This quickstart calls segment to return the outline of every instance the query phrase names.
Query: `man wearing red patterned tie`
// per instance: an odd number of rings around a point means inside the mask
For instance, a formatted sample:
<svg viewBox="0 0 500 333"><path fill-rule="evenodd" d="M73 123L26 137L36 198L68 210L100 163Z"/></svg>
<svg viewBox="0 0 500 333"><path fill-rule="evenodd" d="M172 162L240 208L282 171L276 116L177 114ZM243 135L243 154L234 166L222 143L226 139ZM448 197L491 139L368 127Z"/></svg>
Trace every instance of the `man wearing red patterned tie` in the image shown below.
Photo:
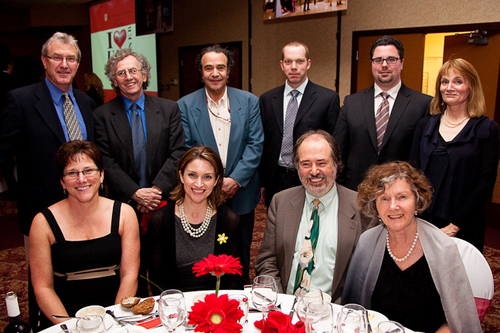
<svg viewBox="0 0 500 333"><path fill-rule="evenodd" d="M432 97L408 88L402 83L401 78L404 62L404 48L401 42L395 38L388 36L384 36L375 41L371 48L370 53L374 85L355 94L346 97L334 130L334 136L340 147L342 159L346 169L337 177L339 183L351 189L356 190L364 175L371 165L397 160L408 161L417 122L428 113Z"/></svg>

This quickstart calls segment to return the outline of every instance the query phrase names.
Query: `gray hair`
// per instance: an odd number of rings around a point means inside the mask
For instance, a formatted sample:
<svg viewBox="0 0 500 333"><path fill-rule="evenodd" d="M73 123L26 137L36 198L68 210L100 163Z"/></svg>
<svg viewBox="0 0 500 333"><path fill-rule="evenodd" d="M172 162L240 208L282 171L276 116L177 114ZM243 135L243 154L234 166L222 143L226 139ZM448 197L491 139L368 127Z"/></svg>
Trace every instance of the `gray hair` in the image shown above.
<svg viewBox="0 0 500 333"><path fill-rule="evenodd" d="M105 74L109 79L116 93L120 95L120 91L119 87L114 86L114 82L116 78L117 64L119 62L128 56L134 56L137 60L141 66L140 70L147 78L145 82L143 82L143 89L146 90L149 84L149 81L151 77L150 70L151 72L151 66L147 60L144 56L135 52L130 49L121 49L115 53L112 57L110 57L105 67Z"/></svg>
<svg viewBox="0 0 500 333"><path fill-rule="evenodd" d="M59 42L64 44L68 44L74 46L76 50L77 61L81 61L81 51L78 45L78 41L74 38L74 36L64 33L60 32L56 32L46 41L42 47L42 50L41 55L43 56L47 56L48 54L48 50L50 46L53 42Z"/></svg>

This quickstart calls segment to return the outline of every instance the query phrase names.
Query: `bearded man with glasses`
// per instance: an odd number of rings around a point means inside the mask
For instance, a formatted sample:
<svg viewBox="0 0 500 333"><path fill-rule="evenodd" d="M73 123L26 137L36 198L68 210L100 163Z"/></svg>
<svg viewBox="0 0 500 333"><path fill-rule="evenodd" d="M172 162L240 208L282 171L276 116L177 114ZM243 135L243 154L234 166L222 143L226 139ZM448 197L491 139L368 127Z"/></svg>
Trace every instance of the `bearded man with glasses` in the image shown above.
<svg viewBox="0 0 500 333"><path fill-rule="evenodd" d="M383 36L373 43L370 52L374 85L355 94L346 97L334 130L334 137L340 147L343 164L345 165L344 171L338 175L337 182L355 191L370 166L396 160L408 161L413 139L414 131L419 120L429 112L429 105L432 97L413 90L404 85L401 80L401 74L404 63L404 48L402 43L396 38L389 36Z"/></svg>

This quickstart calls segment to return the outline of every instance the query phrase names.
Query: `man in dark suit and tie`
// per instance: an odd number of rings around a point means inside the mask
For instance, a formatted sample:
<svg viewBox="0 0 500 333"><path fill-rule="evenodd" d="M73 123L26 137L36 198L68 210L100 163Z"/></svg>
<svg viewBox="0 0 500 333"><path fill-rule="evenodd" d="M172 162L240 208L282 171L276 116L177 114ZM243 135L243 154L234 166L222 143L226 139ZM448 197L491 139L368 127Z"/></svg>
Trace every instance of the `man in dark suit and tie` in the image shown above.
<svg viewBox="0 0 500 333"><path fill-rule="evenodd" d="M264 139L258 98L249 92L233 88L227 86L227 81L234 63L231 52L219 45L213 45L202 50L197 59L197 65L205 87L198 90L182 98L177 102L181 111L183 125L186 138L186 146L190 148L197 145L206 145L215 150L221 158L224 168L223 191L229 207L240 216L240 221L243 237L243 253L242 264L244 268L244 278L248 281L248 271L254 222L254 210L260 199L260 185L258 169L262 153Z"/></svg>
<svg viewBox="0 0 500 333"><path fill-rule="evenodd" d="M266 206L268 206L274 194L285 189L300 185L300 181L291 159L293 143L305 132L312 129L323 129L332 135L340 111L338 94L334 91L315 84L308 79L307 72L311 65L308 48L305 44L294 41L283 47L280 65L286 77L285 85L277 87L261 95L260 100L260 106L265 138L263 155L260 166L261 185L265 190L265 196Z"/></svg>
<svg viewBox="0 0 500 333"><path fill-rule="evenodd" d="M74 139L94 140L93 114L94 102L85 94L72 88L72 84L80 63L81 53L76 40L73 36L57 31L42 47L42 60L46 73L46 78L38 83L8 92L6 96L6 106L0 118L0 164L11 155L17 155L18 189L18 205L19 221L22 233L27 236L34 216L43 209L63 199L63 192L55 165L55 153L64 142ZM75 117L78 129L75 134L68 130L68 125ZM69 101L73 110L71 114L65 113L64 106Z"/></svg>
<svg viewBox="0 0 500 333"><path fill-rule="evenodd" d="M117 97L96 109L95 116L96 143L102 153L105 167L105 181L108 186L110 198L132 204L138 213L143 236L147 228L147 214L157 209L162 200L167 200L170 192L177 183L176 176L176 163L185 151L184 137L179 110L175 102L145 94L143 90L148 87L151 67L146 58L128 49L122 49L109 59L106 66L106 73L118 95ZM147 285L140 280L138 293L142 296L147 296ZM145 260L141 259L141 274L145 273ZM145 245L141 243L141 249Z"/></svg>
<svg viewBox="0 0 500 333"><path fill-rule="evenodd" d="M285 190L274 196L269 207L265 233L255 266L257 275L269 275L275 278L280 292L292 294L305 287L316 287L327 293L338 303L343 289L349 262L361 233L369 227L376 225L377 221L363 216L355 204L356 192L339 185L335 181L337 172L343 168L338 145L330 134L322 130L311 130L301 136L294 145L293 156L294 164L298 171L302 185Z"/></svg>
<svg viewBox="0 0 500 333"><path fill-rule="evenodd" d="M370 53L372 64L372 73L375 81L374 85L355 94L346 97L333 134L340 147L342 159L345 166L344 172L339 175L338 182L351 189L356 190L370 166L396 160L408 161L417 122L428 113L431 97L406 87L401 80L401 73L404 63L404 49L402 43L394 37L384 36L375 41L371 48Z"/></svg>
<svg viewBox="0 0 500 333"><path fill-rule="evenodd" d="M5 108L0 117L0 165L13 156L17 156L18 194L18 215L21 232L25 235L25 247L28 254L28 237L33 217L43 209L63 199L63 190L56 170L55 153L64 142L75 139L94 140L93 110L96 104L85 94L72 88L72 84L81 60L81 52L76 39L65 33L57 32L43 45L41 59L45 69L46 78L35 84L10 91L6 94ZM37 304L29 284L29 301L30 318L36 319ZM36 320L31 322L32 327L36 327Z"/></svg>

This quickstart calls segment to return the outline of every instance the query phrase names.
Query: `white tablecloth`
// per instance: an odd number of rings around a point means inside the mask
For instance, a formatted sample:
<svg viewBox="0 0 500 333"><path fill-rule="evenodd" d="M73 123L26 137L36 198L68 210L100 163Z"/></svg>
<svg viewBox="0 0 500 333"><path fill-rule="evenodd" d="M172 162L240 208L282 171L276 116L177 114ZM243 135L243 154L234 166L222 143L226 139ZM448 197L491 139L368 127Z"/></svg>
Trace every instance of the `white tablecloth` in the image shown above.
<svg viewBox="0 0 500 333"><path fill-rule="evenodd" d="M248 333L258 333L261 331L255 327L253 323L258 320L262 319L262 313L250 312L248 318L248 323L243 325L243 332ZM215 292L213 291L206 291L184 292L188 312L196 300L202 300L206 294ZM283 313L288 314L291 310L295 296L284 294L279 294L277 304L279 304ZM129 333L151 332L152 333L164 333L169 332L162 326L147 330L141 327L128 325ZM126 309L119 305L113 305L106 308L114 311L115 317L134 315L130 309ZM383 320L387 320L385 316L370 310L370 322L375 333L378 322ZM249 299L249 304L252 305L250 295L250 289L244 290L221 290L218 294L235 294L242 293L246 294ZM43 333L56 333L62 330L60 325L55 325L41 332ZM111 331L116 325L113 319L108 315L106 315L106 321L107 328ZM71 319L65 322L69 329L75 329L76 325L76 319ZM333 303L335 315L340 312L341 306ZM174 332L185 332L185 327L180 327ZM296 313L291 321L294 323L298 321ZM412 333L414 332L406 328L405 333ZM155 305L156 311L158 304ZM159 298L156 295L155 299Z"/></svg>

